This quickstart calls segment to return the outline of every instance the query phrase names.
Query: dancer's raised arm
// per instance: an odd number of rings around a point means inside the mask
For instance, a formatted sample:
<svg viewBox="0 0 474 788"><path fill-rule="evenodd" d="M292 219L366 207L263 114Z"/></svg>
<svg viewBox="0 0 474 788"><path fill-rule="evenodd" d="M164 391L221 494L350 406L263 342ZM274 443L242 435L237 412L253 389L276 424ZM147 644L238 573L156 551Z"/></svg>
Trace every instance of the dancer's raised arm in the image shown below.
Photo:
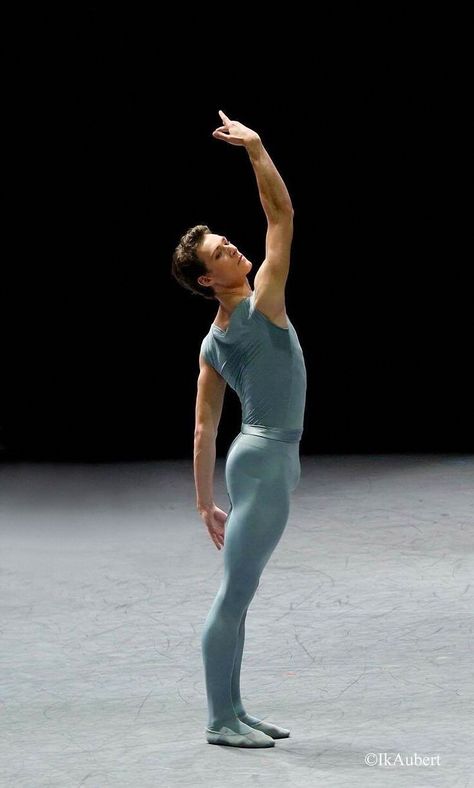
<svg viewBox="0 0 474 788"><path fill-rule="evenodd" d="M265 259L255 277L254 284L256 305L270 317L275 319L281 316L285 309L284 291L289 272L291 247L293 235L293 207L287 187L265 148L258 133L236 121L230 120L222 111L218 111L224 124L213 132L214 138L245 147L255 174L261 203L267 219L266 250Z"/></svg>

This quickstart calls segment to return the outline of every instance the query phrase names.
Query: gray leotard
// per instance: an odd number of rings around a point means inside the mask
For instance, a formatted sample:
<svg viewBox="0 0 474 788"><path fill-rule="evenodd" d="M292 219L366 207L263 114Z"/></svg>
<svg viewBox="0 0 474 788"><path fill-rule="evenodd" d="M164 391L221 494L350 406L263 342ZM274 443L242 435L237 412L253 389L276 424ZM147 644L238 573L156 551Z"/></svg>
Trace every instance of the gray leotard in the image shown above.
<svg viewBox="0 0 474 788"><path fill-rule="evenodd" d="M224 553L224 576L203 628L202 647L208 706L208 723L211 730L232 729L238 736L245 711L240 692L240 673L244 642L247 610L259 584L261 573L282 535L288 520L291 493L300 480L299 442L302 434L306 391L306 372L302 350L295 330L290 320L288 329L278 327L256 308L253 295L240 301L232 313L227 331L213 325L200 346L203 356L238 394L242 407L242 427L226 454L225 476L230 508L225 525Z"/></svg>
<svg viewBox="0 0 474 788"><path fill-rule="evenodd" d="M201 352L205 358L237 393L242 406L242 421L244 425L256 425L284 430L294 431L297 438L302 436L306 391L306 372L303 354L296 331L290 320L288 329L278 327L254 306L254 294L239 302L232 313L227 331L213 324L201 343Z"/></svg>

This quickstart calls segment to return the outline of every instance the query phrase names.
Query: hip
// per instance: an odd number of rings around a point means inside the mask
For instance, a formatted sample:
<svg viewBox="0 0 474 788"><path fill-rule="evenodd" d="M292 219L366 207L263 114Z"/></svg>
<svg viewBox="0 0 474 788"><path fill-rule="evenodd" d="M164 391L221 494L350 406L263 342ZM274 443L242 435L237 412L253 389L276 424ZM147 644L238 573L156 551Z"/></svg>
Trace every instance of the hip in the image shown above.
<svg viewBox="0 0 474 788"><path fill-rule="evenodd" d="M292 490L296 488L301 474L301 468L299 451L300 441L276 439L273 432L273 437L264 437L263 433L240 431L232 442L226 455L225 466L226 480L228 484L237 477L243 478L248 477L273 484L283 484Z"/></svg>

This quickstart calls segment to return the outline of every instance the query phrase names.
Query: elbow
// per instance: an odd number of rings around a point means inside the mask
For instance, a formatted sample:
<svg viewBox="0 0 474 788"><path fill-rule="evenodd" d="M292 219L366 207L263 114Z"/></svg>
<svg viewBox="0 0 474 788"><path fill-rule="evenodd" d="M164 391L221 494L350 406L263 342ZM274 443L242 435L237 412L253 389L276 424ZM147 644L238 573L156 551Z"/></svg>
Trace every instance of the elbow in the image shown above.
<svg viewBox="0 0 474 788"><path fill-rule="evenodd" d="M293 225L294 212L292 204L281 207L272 214L267 215L268 224L279 225Z"/></svg>
<svg viewBox="0 0 474 788"><path fill-rule="evenodd" d="M284 205L280 207L279 215L280 219L293 220L294 214L294 209L292 204L290 200L289 202Z"/></svg>

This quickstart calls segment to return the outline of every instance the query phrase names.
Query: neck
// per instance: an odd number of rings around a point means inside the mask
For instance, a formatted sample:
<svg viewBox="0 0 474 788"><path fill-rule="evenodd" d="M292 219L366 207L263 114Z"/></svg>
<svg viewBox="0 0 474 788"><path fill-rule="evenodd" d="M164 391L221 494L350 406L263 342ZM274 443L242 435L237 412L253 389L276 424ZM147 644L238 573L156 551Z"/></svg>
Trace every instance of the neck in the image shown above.
<svg viewBox="0 0 474 788"><path fill-rule="evenodd" d="M242 299L252 295L252 290L247 279L244 284L238 288L219 292L216 293L216 297L220 304L219 309L221 314L229 315L238 303Z"/></svg>

